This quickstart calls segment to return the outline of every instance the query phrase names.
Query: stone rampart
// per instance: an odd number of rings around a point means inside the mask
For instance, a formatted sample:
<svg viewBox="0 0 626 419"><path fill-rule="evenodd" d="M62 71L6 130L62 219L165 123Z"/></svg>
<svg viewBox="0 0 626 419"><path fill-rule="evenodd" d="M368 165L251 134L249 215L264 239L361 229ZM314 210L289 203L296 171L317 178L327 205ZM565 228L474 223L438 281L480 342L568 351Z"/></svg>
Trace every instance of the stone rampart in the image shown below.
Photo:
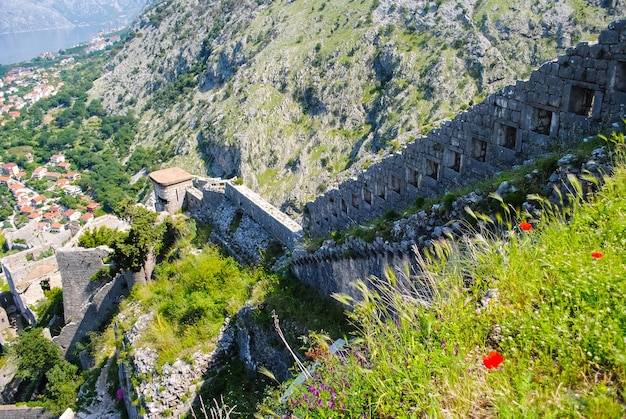
<svg viewBox="0 0 626 419"><path fill-rule="evenodd" d="M360 239L352 239L341 245L330 247L322 247L312 254L302 250L294 252L291 269L294 274L303 282L327 295L334 293L348 294L357 300L362 299L352 284L359 279L365 280L373 276L384 278L389 268L404 270L405 265L414 270L418 268L411 242L392 243L386 242L379 238L372 243L367 243Z"/></svg>
<svg viewBox="0 0 626 419"><path fill-rule="evenodd" d="M225 196L234 206L239 208L264 228L269 233L284 246L293 249L302 236L302 227L296 222L266 201L248 188L242 185L237 185L227 182L225 185Z"/></svg>
<svg viewBox="0 0 626 419"><path fill-rule="evenodd" d="M60 334L53 339L61 348L65 354L71 354L76 343L80 341L88 332L96 329L110 314L119 302L120 298L128 293L128 287L124 276L120 275L108 282L92 280L92 276L104 266L103 259L109 255L109 251L103 247L92 249L74 249L66 251L59 251L56 255L62 279L65 325Z"/></svg>
<svg viewBox="0 0 626 419"><path fill-rule="evenodd" d="M44 419L53 418L57 417L40 407L17 406L15 405L2 405L0 408L0 419Z"/></svg>
<svg viewBox="0 0 626 419"><path fill-rule="evenodd" d="M440 194L451 188L469 183L566 145L571 145L582 137L596 133L625 116L626 92L626 21L617 21L601 33L596 44L580 43L555 61L546 63L531 74L530 79L502 89L436 129L406 145L402 151L394 154L373 165L357 177L346 181L306 205L303 226L312 236L318 236L381 216L388 210L412 203L416 197Z"/></svg>
<svg viewBox="0 0 626 419"><path fill-rule="evenodd" d="M57 286L60 281L58 279L59 273L55 257L53 256L37 260L51 249L48 245L34 248L4 258L0 261L0 265L4 273L21 315L25 318L29 325L33 325L36 321L35 317L29 306L44 298L43 288Z"/></svg>

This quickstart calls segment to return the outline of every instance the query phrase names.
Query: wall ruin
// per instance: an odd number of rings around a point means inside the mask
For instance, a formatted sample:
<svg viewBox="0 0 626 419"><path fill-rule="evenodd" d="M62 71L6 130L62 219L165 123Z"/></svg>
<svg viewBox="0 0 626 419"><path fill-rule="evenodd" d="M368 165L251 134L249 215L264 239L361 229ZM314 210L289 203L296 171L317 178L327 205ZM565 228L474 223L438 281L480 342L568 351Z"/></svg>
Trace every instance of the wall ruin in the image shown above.
<svg viewBox="0 0 626 419"><path fill-rule="evenodd" d="M109 255L109 251L102 247L91 249L75 249L57 252L56 256L62 279L63 298L65 325L60 334L52 339L59 345L65 355L72 354L75 345L89 332L98 328L103 321L107 319L111 312L117 305L121 297L128 293L128 289L124 275L119 275L111 281L93 281L92 276L104 267L103 259Z"/></svg>
<svg viewBox="0 0 626 419"><path fill-rule="evenodd" d="M544 64L530 75L530 79L504 88L427 134L406 145L402 151L394 154L373 165L354 179L349 179L306 205L303 226L314 237L382 216L387 210L409 205L419 196L430 196L443 193L448 189L467 184L530 159L572 144L585 136L594 134L625 116L626 90L626 21L617 21L601 33L596 44L581 43L556 60Z"/></svg>

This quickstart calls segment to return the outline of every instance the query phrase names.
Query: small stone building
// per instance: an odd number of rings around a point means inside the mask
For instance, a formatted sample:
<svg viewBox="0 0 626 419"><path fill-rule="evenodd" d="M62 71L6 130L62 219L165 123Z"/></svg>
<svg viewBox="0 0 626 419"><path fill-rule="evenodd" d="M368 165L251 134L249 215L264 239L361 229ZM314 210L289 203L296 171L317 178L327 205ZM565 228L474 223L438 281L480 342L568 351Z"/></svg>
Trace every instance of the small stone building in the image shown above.
<svg viewBox="0 0 626 419"><path fill-rule="evenodd" d="M187 189L192 188L193 177L183 169L176 167L166 169L160 170L150 173L150 177L153 182L156 200L155 205L156 211L166 211L172 215L183 208Z"/></svg>

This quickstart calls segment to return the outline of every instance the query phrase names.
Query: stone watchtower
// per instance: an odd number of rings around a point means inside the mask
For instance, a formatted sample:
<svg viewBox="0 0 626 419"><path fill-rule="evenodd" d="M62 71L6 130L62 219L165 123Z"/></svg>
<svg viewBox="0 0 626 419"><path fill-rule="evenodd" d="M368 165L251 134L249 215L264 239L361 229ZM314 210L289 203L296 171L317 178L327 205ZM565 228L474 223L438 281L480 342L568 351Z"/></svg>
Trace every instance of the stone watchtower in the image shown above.
<svg viewBox="0 0 626 419"><path fill-rule="evenodd" d="M184 170L176 167L160 170L150 173L150 177L153 183L156 197L155 208L157 212L164 211L173 214L182 209L185 199L187 189L194 187L192 183L193 177Z"/></svg>

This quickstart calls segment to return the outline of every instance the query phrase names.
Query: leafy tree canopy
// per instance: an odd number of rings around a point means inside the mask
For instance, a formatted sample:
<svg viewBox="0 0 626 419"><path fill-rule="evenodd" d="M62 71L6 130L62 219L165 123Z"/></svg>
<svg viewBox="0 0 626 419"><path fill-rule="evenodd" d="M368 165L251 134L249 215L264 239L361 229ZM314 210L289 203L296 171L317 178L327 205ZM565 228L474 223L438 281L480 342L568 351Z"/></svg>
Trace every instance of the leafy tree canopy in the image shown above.
<svg viewBox="0 0 626 419"><path fill-rule="evenodd" d="M17 376L23 378L30 379L34 379L41 373L45 373L57 363L60 362L62 356L60 348L52 342L43 336L41 328L34 328L20 334L18 342L14 347L15 353L17 357Z"/></svg>

